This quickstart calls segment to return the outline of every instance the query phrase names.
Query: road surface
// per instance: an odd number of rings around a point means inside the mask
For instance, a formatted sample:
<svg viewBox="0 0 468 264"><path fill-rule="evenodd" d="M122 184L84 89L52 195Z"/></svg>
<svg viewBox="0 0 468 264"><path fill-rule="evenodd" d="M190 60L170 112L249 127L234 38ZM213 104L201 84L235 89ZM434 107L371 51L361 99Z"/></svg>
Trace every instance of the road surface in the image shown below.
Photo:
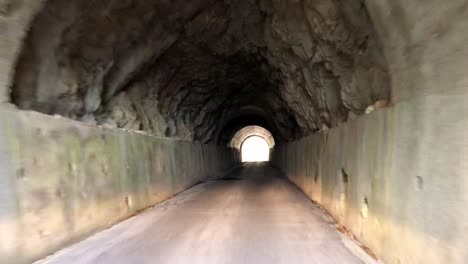
<svg viewBox="0 0 468 264"><path fill-rule="evenodd" d="M250 165L237 170L223 179L211 180L196 186L163 203L113 227L97 234L38 263L45 264L67 264L82 263L115 264L120 263L139 264L182 263L236 263L266 263L351 264L364 262L353 254L333 225L331 219L306 198L304 194L286 180L278 176L278 171L264 165Z"/></svg>

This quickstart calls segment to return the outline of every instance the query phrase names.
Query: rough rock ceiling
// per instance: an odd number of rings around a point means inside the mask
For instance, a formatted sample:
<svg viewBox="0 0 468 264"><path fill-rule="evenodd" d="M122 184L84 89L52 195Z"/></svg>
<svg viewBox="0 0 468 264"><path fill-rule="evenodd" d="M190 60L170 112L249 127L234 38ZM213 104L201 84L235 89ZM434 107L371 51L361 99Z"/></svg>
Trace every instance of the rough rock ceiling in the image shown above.
<svg viewBox="0 0 468 264"><path fill-rule="evenodd" d="M33 24L20 57L12 90L12 101L22 109L30 109L50 114L59 114L78 120L135 130L143 130L156 135L174 137L203 142L219 142L223 134L234 134L228 129L237 129L243 116L249 120L262 119L279 141L287 141L334 126L347 120L349 116L362 114L369 106L389 100L389 79L385 63L363 1L357 0L192 0L98 0L49 0Z"/></svg>

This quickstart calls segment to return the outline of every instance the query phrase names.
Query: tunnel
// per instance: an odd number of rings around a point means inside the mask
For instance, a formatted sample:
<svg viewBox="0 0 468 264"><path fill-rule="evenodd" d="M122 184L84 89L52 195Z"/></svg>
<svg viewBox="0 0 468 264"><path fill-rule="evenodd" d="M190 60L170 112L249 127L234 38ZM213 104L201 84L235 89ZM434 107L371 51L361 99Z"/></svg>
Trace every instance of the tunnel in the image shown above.
<svg viewBox="0 0 468 264"><path fill-rule="evenodd" d="M270 161L270 155L275 145L275 141L273 136L270 131L262 127L258 126L248 126L239 130L232 138L229 144L230 148L237 150L240 155L241 162L266 162Z"/></svg>
<svg viewBox="0 0 468 264"><path fill-rule="evenodd" d="M468 263L468 198L467 143L468 111L468 1L344 0L34 0L0 0L0 263L322 263Z"/></svg>

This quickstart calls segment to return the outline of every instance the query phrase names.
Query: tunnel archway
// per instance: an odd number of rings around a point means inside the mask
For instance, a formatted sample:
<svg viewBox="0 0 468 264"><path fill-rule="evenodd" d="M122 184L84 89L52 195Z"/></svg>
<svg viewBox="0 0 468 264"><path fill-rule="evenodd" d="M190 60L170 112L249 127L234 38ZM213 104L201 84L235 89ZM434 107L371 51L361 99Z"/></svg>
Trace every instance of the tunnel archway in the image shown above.
<svg viewBox="0 0 468 264"><path fill-rule="evenodd" d="M241 156L241 162L265 162L270 160L270 154L275 145L275 139L270 131L262 127L253 125L245 127L236 132L236 133L232 138L229 144L229 147L238 150Z"/></svg>
<svg viewBox="0 0 468 264"><path fill-rule="evenodd" d="M271 132L268 130L262 127L258 126L248 126L243 128L236 132L236 133L232 138L228 146L234 149L241 150L243 142L254 135L263 139L267 142L268 146L270 149L274 148L275 144L275 140Z"/></svg>

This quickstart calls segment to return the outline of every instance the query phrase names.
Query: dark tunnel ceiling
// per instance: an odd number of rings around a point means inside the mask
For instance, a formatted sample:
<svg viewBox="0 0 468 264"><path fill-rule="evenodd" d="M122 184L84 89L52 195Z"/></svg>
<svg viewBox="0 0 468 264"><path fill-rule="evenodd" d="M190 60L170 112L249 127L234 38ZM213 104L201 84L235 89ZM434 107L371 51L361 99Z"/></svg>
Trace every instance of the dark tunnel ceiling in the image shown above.
<svg viewBox="0 0 468 264"><path fill-rule="evenodd" d="M134 130L143 130L156 135L182 138L206 143L213 142L223 143L243 123L250 125L255 118L271 131L279 141L287 141L331 127L347 120L349 116L362 114L366 108L378 101L389 99L389 81L385 61L363 1L315 0L258 0L193 0L99 0L49 0L31 27L18 63L12 91L12 100L20 109L30 109L49 114L58 114L77 120ZM257 113L247 109L260 109L261 115Z"/></svg>

